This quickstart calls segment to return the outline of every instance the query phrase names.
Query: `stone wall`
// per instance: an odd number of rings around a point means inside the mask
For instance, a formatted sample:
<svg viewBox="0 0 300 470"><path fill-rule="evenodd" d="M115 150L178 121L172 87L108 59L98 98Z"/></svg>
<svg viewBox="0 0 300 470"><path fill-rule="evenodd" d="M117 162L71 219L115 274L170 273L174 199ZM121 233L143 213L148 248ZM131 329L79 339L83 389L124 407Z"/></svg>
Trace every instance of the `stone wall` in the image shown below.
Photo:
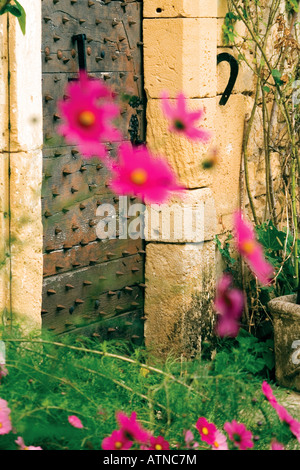
<svg viewBox="0 0 300 470"><path fill-rule="evenodd" d="M24 327L37 328L41 327L41 296L43 267L42 252L41 192L42 172L42 104L41 81L41 46L40 42L41 28L40 6L36 0L22 0L27 14L27 34L23 36L16 18L6 14L0 17L1 77L1 192L0 196L1 212L1 285L0 298L2 311L6 312L4 316L5 323L9 323L12 317Z"/></svg>

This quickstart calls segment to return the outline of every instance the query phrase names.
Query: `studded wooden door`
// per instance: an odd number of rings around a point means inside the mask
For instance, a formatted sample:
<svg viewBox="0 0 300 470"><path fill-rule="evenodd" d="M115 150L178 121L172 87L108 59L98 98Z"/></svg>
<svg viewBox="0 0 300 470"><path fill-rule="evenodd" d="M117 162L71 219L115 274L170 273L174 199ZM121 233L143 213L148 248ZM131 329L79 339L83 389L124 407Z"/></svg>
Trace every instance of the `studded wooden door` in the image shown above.
<svg viewBox="0 0 300 470"><path fill-rule="evenodd" d="M87 70L91 77L102 77L120 97L124 93L133 97L129 102L122 101L120 124L125 140L144 141L144 101L142 71L142 1L93 0L42 0L42 46L44 114L44 176L42 197L44 233L44 277L42 319L43 327L57 334L72 332L83 334L93 334L105 339L121 337L141 342L143 335L144 260L143 240L98 239L96 233L96 211L98 206L104 203L114 204L118 217L128 217L119 211L119 199L107 187L108 173L100 160L84 160L75 148L68 145L56 132L56 127L60 120L57 109L57 100L62 98L68 81L78 77L79 61L77 44L72 39L73 35L84 34L86 38L84 45ZM109 144L109 152L114 156L116 144Z"/></svg>

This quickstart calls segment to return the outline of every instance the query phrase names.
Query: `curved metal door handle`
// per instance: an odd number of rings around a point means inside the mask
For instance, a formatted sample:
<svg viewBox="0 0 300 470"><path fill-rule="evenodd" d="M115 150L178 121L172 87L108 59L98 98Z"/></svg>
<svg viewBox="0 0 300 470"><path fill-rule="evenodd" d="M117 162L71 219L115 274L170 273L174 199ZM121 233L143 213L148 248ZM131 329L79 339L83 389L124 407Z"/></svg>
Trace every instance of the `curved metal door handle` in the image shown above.
<svg viewBox="0 0 300 470"><path fill-rule="evenodd" d="M219 103L219 105L224 106L227 102L231 94L237 79L239 71L239 66L238 62L231 54L227 53L220 53L217 57L217 64L218 64L224 61L228 62L230 65L231 70L230 75L229 81L225 90Z"/></svg>

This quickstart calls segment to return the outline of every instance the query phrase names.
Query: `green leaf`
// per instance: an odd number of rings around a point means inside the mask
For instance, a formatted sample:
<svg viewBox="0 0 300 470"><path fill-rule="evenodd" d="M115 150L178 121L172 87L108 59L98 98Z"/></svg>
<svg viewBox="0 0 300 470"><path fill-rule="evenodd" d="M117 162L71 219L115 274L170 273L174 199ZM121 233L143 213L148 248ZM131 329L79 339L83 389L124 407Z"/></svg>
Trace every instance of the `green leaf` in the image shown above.
<svg viewBox="0 0 300 470"><path fill-rule="evenodd" d="M272 75L276 84L280 86L284 84L285 83L281 80L282 72L276 69L272 70Z"/></svg>
<svg viewBox="0 0 300 470"><path fill-rule="evenodd" d="M24 36L26 33L26 13L24 9L20 3L16 0L15 1L15 2L21 12L21 14L18 18L19 23L21 30Z"/></svg>
<svg viewBox="0 0 300 470"><path fill-rule="evenodd" d="M0 11L0 15L4 14L5 13L9 13L18 18L19 24L23 35L25 35L26 31L26 13L22 5L16 0L15 1L15 5L8 3L2 7Z"/></svg>
<svg viewBox="0 0 300 470"><path fill-rule="evenodd" d="M15 5L7 4L4 8L6 13L7 12L8 12L17 17L20 17L21 15L21 10L17 7L19 6Z"/></svg>

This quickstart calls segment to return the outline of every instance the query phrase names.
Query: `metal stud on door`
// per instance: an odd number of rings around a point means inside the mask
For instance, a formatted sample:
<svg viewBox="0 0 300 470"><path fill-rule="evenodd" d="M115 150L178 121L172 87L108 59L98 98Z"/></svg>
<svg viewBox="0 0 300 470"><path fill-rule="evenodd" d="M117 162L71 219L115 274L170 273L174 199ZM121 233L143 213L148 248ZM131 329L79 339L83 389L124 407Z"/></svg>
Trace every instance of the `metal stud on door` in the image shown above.
<svg viewBox="0 0 300 470"><path fill-rule="evenodd" d="M142 72L142 2L71 0L42 0L42 16L43 46L42 50L44 110L44 178L42 195L44 234L44 279L42 315L44 328L51 330L56 334L71 333L97 334L102 339L121 337L138 341L143 339L144 263L143 241L119 238L102 240L97 237L96 228L98 221L96 212L99 205L108 203L113 205L118 216L120 199L109 191L107 184L109 173L99 160L84 160L76 147L69 146L55 130L61 119L57 109L57 100L64 96L66 83L73 79L78 79L78 69L86 69L90 77L105 79L122 102L121 116L118 123L125 140L136 142L144 141L145 103ZM114 159L117 144L108 143L109 152ZM135 97L129 102L121 99L123 95Z"/></svg>

